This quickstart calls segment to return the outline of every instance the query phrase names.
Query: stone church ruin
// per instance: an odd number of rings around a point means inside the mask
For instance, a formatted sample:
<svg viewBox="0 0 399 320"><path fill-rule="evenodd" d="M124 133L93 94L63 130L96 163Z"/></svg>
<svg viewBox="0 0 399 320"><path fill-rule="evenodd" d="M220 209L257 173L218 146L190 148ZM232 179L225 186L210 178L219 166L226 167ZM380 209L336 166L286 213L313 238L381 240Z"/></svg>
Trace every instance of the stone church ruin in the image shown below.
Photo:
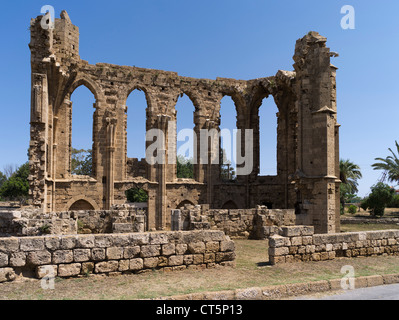
<svg viewBox="0 0 399 320"><path fill-rule="evenodd" d="M92 223L92 232L127 232L132 230L124 227L134 220L136 231L151 231L219 229L231 235L272 234L271 227L281 225L311 225L317 233L339 233L339 126L337 122L336 87L336 68L329 60L336 54L326 47L326 39L315 32L310 32L296 43L294 57L294 71L279 71L273 76L250 80L240 80L221 78L214 80L184 77L172 72L100 63L93 66L79 57L79 28L72 23L67 13L63 11L59 19L55 19L54 28L42 28L43 15L32 20L30 45L32 78L29 161L30 167L30 192L32 205L46 215L57 213L55 219L71 211L80 212L81 220L90 221L91 212L102 212L102 217L110 224ZM169 135L175 128L169 125L170 121L176 121L176 102L183 93L189 97L195 108L191 125L199 138L201 129L220 129L220 104L223 97L231 96L236 108L237 130L253 129L253 169L250 174L238 176L235 182L222 180L220 165L200 162L200 141L195 152L194 179L178 179L175 165L166 158L177 156L166 152L177 145ZM135 89L145 93L147 103L146 116L146 130L159 129L165 133L165 163L149 165L146 160L127 158L127 98ZM80 86L86 86L94 95L93 116L92 176L76 176L71 173L72 93ZM259 109L264 98L273 99L278 108L277 121L277 176L263 176L259 175L260 153L260 126ZM133 188L143 188L149 196L145 216L137 218L139 210L126 207L126 191ZM119 207L125 213L117 219ZM241 139L241 149L245 150L245 140ZM213 151L212 144L209 148L209 158ZM116 213L107 217L113 209ZM218 241L224 241L218 233Z"/></svg>

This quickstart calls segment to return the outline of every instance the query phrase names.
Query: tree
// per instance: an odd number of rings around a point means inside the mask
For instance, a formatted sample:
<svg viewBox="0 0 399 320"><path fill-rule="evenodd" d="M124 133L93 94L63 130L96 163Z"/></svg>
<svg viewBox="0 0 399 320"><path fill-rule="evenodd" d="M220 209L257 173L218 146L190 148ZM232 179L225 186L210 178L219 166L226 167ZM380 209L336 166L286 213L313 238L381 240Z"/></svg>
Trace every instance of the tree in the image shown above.
<svg viewBox="0 0 399 320"><path fill-rule="evenodd" d="M233 166L231 166L231 161L227 159L226 150L221 148L220 151L219 162L220 160L220 175L222 180L229 181L234 181L236 178L236 173Z"/></svg>
<svg viewBox="0 0 399 320"><path fill-rule="evenodd" d="M345 160L341 159L340 162L340 179L342 183L348 185L348 191L350 191L350 193L355 194L358 192L358 184L357 180L361 179L362 178L362 174L360 170L360 167L349 160Z"/></svg>
<svg viewBox="0 0 399 320"><path fill-rule="evenodd" d="M74 175L81 175L92 176L92 150L83 150L85 149L78 150L73 148L72 150L71 165L71 173Z"/></svg>
<svg viewBox="0 0 399 320"><path fill-rule="evenodd" d="M340 178L341 182L340 191L340 200L342 208L344 208L345 204L355 197L355 195L358 191L358 184L357 180L362 178L362 174L360 170L360 167L349 160L345 160L341 159L340 162Z"/></svg>
<svg viewBox="0 0 399 320"><path fill-rule="evenodd" d="M184 178L193 179L194 177L194 171L193 160L191 159L187 159L182 155L178 155L177 158L176 166L177 174L177 178Z"/></svg>
<svg viewBox="0 0 399 320"><path fill-rule="evenodd" d="M397 154L390 148L388 150L390 151L392 155L385 158L377 158L374 160L381 161L379 162L375 163L371 166L376 170L383 170L387 177L389 182L399 182L399 157L398 159L399 151L399 145L397 141L395 141L396 146Z"/></svg>
<svg viewBox="0 0 399 320"><path fill-rule="evenodd" d="M143 203L148 201L148 196L147 192L144 189L140 188L133 188L126 191L126 195L128 202L135 203Z"/></svg>
<svg viewBox="0 0 399 320"><path fill-rule="evenodd" d="M0 171L0 189L2 185L7 181L7 177Z"/></svg>
<svg viewBox="0 0 399 320"><path fill-rule="evenodd" d="M371 188L371 194L364 201L361 206L365 210L369 209L373 216L383 216L386 206L391 203L395 192L393 188L386 184L379 182Z"/></svg>
<svg viewBox="0 0 399 320"><path fill-rule="evenodd" d="M28 180L29 174L29 163L27 162L19 167L11 176L8 180L3 183L0 189L0 196L9 200L13 201L17 200L21 202L21 204L25 202L28 198L29 194L29 184Z"/></svg>

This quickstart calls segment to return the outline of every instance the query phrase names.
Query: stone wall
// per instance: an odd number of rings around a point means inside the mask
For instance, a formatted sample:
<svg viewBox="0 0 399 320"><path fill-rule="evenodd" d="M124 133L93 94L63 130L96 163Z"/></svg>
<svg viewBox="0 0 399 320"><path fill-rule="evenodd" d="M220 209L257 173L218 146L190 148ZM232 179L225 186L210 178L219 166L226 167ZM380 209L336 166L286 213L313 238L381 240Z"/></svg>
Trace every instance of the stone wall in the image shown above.
<svg viewBox="0 0 399 320"><path fill-rule="evenodd" d="M110 210L114 204L120 204L126 201L125 191L133 187L142 187L148 194L148 229L163 230L170 228L169 213L182 202L189 201L196 205L207 203L213 208L253 208L257 205L270 204L273 209L295 209L300 213L305 224L314 225L317 232L339 233L339 125L337 121L336 94L336 68L331 63L331 57L336 56L326 45L327 39L314 32L310 32L295 43L294 71L278 70L274 75L247 80L221 78L211 79L199 79L182 76L174 72L103 63L91 64L79 56L79 28L74 25L66 12L62 11L59 19L55 19L55 29L41 28L42 15L32 19L30 24L31 38L30 42L32 79L29 159L31 204L48 212L69 211L73 208L97 210ZM245 162L251 168L245 172L237 167L237 180L233 182L223 181L219 164L205 164L201 152L204 142L200 130L221 130L221 102L224 96L231 97L235 106L238 129L253 132L253 139L242 139L236 150L253 150L253 158ZM151 165L127 158L128 97L135 90L143 91L147 101L145 121L146 131L157 129L164 133L165 162ZM71 166L73 103L73 94L80 85L88 88L93 95L93 131L92 157L93 171L91 177L79 177L72 174ZM179 97L187 94L194 107L193 120L185 124L187 128L193 128L197 136L193 180L182 183L177 179L175 140L177 113L176 107ZM265 98L273 99L277 107L277 141L276 176L260 177L260 120L259 111ZM210 145L205 152L210 156L219 155L220 147ZM142 141L148 147L153 143Z"/></svg>
<svg viewBox="0 0 399 320"><path fill-rule="evenodd" d="M11 236L16 236L20 237L25 236L33 236L47 234L58 234L62 235L67 234L74 234L78 233L77 216L76 212L43 213L41 209L22 209L20 210L17 209L13 210L0 210L0 237Z"/></svg>
<svg viewBox="0 0 399 320"><path fill-rule="evenodd" d="M136 273L148 269L162 269L166 271L182 270L188 268L198 269L215 267L216 265L229 266L234 265L235 255L235 244L222 231L192 231L188 232L165 232L99 235L71 235L16 238L0 238L0 274L7 274L3 278L10 281L17 275L30 276L41 278L48 274L48 269L52 267L57 277L73 277L88 273L103 274L132 272Z"/></svg>
<svg viewBox="0 0 399 320"><path fill-rule="evenodd" d="M198 206L186 205L180 211L180 230L189 230L204 229L221 230L227 235L236 238L241 238L264 239L276 233L279 233L279 227L295 225L296 219L294 209L268 209L264 206L259 206L254 209L209 209L208 205Z"/></svg>
<svg viewBox="0 0 399 320"><path fill-rule="evenodd" d="M309 226L292 226L282 228L282 234L272 236L269 240L269 257L271 264L288 263L306 261L319 261L332 260L338 257L351 257L366 256L389 255L399 255L399 230L374 231L330 234L314 234L314 228Z"/></svg>

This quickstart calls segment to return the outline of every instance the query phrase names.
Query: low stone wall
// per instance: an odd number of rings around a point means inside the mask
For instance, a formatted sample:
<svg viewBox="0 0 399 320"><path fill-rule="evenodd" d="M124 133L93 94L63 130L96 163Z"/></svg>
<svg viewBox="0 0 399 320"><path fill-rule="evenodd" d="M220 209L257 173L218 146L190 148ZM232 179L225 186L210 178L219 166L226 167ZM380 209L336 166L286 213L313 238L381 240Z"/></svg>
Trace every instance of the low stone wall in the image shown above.
<svg viewBox="0 0 399 320"><path fill-rule="evenodd" d="M377 218L357 217L351 217L345 218L341 217L341 224L395 224L399 225L399 218L389 218L385 217Z"/></svg>
<svg viewBox="0 0 399 320"><path fill-rule="evenodd" d="M26 209L0 210L0 237L12 236L16 236L20 237L25 236L34 236L46 234L76 234L78 230L77 221L77 215L73 212L47 213L43 213L42 210L26 208Z"/></svg>
<svg viewBox="0 0 399 320"><path fill-rule="evenodd" d="M0 237L14 236L18 237L29 236L37 236L49 234L58 234L62 235L71 234L93 234L114 233L147 232L147 215L146 208L141 208L126 204L117 206L109 210L88 210L61 212L44 213L43 210L30 208L10 209L0 209Z"/></svg>
<svg viewBox="0 0 399 320"><path fill-rule="evenodd" d="M181 270L188 268L210 268L218 265L229 266L234 265L235 255L235 243L221 231L202 231L138 233L120 234L45 236L40 237L0 238L0 281L11 281L18 275L42 278L48 274L48 269L53 270L56 277L73 277L89 273L101 274L139 272L148 269L163 269L167 271Z"/></svg>
<svg viewBox="0 0 399 320"><path fill-rule="evenodd" d="M282 232L281 235L275 235L269 238L269 258L271 264L288 263L306 261L317 261L332 260L338 257L352 257L382 255L399 255L399 230L374 231L330 234L314 234L314 228L309 226L289 226L281 228Z"/></svg>
<svg viewBox="0 0 399 320"><path fill-rule="evenodd" d="M179 225L182 230L189 230L208 229L224 231L226 235L237 238L265 239L271 235L279 233L278 228L281 226L288 226L295 225L296 218L294 209L268 209L264 206L259 206L254 209L210 209L207 205L197 206L187 205L179 211L181 212ZM172 210L175 212L180 210Z"/></svg>

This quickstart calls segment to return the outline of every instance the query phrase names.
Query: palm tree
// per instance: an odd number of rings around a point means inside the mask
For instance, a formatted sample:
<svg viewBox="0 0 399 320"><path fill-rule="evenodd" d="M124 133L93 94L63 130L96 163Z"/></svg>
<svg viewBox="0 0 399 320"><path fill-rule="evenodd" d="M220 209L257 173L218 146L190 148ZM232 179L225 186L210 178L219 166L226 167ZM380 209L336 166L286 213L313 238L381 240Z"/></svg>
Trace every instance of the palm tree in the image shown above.
<svg viewBox="0 0 399 320"><path fill-rule="evenodd" d="M385 158L377 158L374 160L381 161L374 164L371 166L376 170L383 170L387 177L389 182L399 182L399 157L398 159L399 151L399 145L397 141L395 141L397 151L398 155L397 155L393 152L391 148L387 149L391 152L392 155Z"/></svg>
<svg viewBox="0 0 399 320"><path fill-rule="evenodd" d="M360 167L349 160L345 160L341 159L340 162L340 179L342 183L347 185L350 192L350 193L354 194L358 192L358 184L357 180L362 178L362 174L360 170Z"/></svg>

